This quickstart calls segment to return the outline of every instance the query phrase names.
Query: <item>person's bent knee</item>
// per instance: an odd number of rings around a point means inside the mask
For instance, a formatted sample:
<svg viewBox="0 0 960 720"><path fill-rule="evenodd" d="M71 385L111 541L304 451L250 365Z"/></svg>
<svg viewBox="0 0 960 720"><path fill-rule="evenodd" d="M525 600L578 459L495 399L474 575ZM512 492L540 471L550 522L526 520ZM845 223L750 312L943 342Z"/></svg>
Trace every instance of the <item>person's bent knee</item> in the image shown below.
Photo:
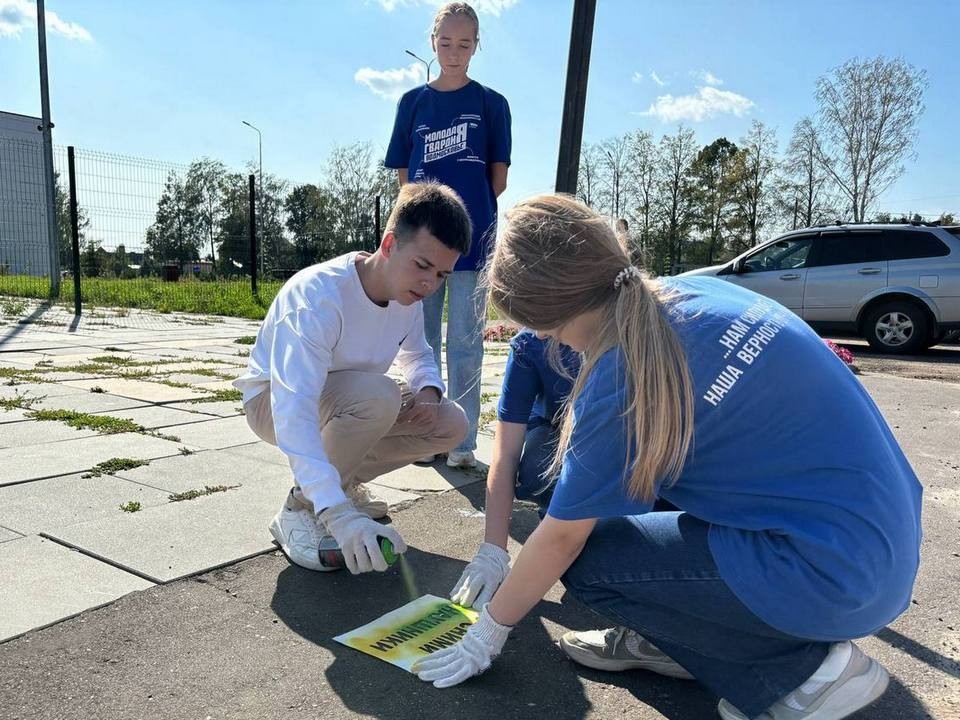
<svg viewBox="0 0 960 720"><path fill-rule="evenodd" d="M436 452L446 452L455 448L465 439L469 431L469 423L463 409L456 403L452 401L445 401L441 403L433 434L439 441L443 448Z"/></svg>

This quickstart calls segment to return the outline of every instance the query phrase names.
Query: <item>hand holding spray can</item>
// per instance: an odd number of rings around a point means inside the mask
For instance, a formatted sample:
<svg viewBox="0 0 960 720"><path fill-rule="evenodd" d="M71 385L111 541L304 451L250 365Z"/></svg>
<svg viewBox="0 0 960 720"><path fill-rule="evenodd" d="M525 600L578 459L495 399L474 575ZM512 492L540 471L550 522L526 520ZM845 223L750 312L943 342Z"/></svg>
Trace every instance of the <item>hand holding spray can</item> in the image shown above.
<svg viewBox="0 0 960 720"><path fill-rule="evenodd" d="M335 538L330 535L322 536L319 546L319 564L325 568L336 569L345 567L345 562L343 554ZM397 562L398 557L394 550L392 542L386 537L378 536L379 547L387 564L391 566Z"/></svg>

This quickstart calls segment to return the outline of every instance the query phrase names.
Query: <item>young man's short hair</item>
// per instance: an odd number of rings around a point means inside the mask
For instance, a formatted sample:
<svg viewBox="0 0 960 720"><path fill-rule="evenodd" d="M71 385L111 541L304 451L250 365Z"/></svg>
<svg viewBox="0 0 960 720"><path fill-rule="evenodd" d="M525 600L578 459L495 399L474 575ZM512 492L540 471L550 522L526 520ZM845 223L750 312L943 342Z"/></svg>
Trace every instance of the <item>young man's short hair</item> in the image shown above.
<svg viewBox="0 0 960 720"><path fill-rule="evenodd" d="M394 234L400 244L412 239L422 227L447 247L465 255L469 254L472 232L470 218L465 205L457 193L449 187L438 182L423 182L407 183L401 187L397 200L387 220L385 230Z"/></svg>

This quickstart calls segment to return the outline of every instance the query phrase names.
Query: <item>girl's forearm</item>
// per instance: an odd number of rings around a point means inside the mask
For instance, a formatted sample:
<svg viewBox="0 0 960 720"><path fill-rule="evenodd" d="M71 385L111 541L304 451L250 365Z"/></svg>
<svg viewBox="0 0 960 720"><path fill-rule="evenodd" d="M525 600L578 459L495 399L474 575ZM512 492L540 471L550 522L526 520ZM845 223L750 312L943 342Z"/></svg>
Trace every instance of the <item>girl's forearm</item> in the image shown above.
<svg viewBox="0 0 960 720"><path fill-rule="evenodd" d="M506 549L519 460L521 456L526 432L526 425L518 423L497 421L495 428L495 437L491 463L487 478L485 513L485 542L494 544Z"/></svg>
<svg viewBox="0 0 960 720"><path fill-rule="evenodd" d="M559 579L580 553L595 524L595 520L562 521L547 516L528 540L505 581L494 596L488 608L491 615L498 623L512 626L519 622Z"/></svg>

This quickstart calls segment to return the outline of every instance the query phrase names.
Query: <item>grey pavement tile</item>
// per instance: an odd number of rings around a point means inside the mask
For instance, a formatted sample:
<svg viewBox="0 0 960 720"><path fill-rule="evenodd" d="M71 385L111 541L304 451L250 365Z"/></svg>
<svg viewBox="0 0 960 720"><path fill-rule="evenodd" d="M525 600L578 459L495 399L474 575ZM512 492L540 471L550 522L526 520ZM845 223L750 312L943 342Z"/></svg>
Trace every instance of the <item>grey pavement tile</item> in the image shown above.
<svg viewBox="0 0 960 720"><path fill-rule="evenodd" d="M0 481L0 486L31 480L86 471L99 463L117 457L144 459L151 459L180 454L179 443L133 433L100 435L33 446L28 453L18 448L0 449L0 468L4 469Z"/></svg>
<svg viewBox="0 0 960 720"><path fill-rule="evenodd" d="M149 403L141 400L76 388L72 388L79 393L49 396L31 405L32 409L63 409L72 410L77 412L111 414L115 411L145 406Z"/></svg>
<svg viewBox="0 0 960 720"><path fill-rule="evenodd" d="M193 403L188 402L180 403L170 403L165 406L172 408L197 412L224 417L243 414L242 403L241 399L234 401L224 401Z"/></svg>
<svg viewBox="0 0 960 720"><path fill-rule="evenodd" d="M0 425L10 423L21 422L28 419L26 413L27 411L19 408L5 409L0 407Z"/></svg>
<svg viewBox="0 0 960 720"><path fill-rule="evenodd" d="M29 536L0 544L0 639L5 639L74 615L85 610L101 606L129 593L150 587L154 584L143 579L38 536Z"/></svg>
<svg viewBox="0 0 960 720"><path fill-rule="evenodd" d="M199 382L195 383L196 387L213 392L220 390L232 390L233 388L232 380L227 380L207 378L205 382Z"/></svg>
<svg viewBox="0 0 960 720"><path fill-rule="evenodd" d="M0 345L0 361L7 363L12 363L18 365L34 366L36 362L44 360L45 356L38 352L28 351L4 351L3 345Z"/></svg>
<svg viewBox="0 0 960 720"><path fill-rule="evenodd" d="M162 376L164 380L177 383L185 383L203 388L211 383L219 383L224 381L220 378L218 378L207 375L194 374L189 372L179 373L181 372L167 374L163 372L164 368L157 368L163 373Z"/></svg>
<svg viewBox="0 0 960 720"><path fill-rule="evenodd" d="M99 477L83 478L80 473L0 488L0 525L25 535L56 532L65 526L97 519L117 518L125 514L119 506L131 501L139 502L143 508L167 503L169 493L109 475Z"/></svg>
<svg viewBox="0 0 960 720"><path fill-rule="evenodd" d="M399 505L421 499L421 495L379 484L375 481L368 483L368 491L376 498L387 502L391 509Z"/></svg>
<svg viewBox="0 0 960 720"><path fill-rule="evenodd" d="M443 460L439 460L432 465L427 467L411 465L406 466L379 477L375 481L377 485L410 492L440 492L483 481L483 477L475 472L448 468Z"/></svg>
<svg viewBox="0 0 960 720"><path fill-rule="evenodd" d="M149 402L173 402L186 400L203 395L202 392L188 388L173 387L159 383L140 380L113 378L105 378L93 380L82 380L67 382L68 386L89 390L94 387L100 387L108 394Z"/></svg>
<svg viewBox="0 0 960 720"><path fill-rule="evenodd" d="M84 395L84 390L55 383L20 383L16 385L0 385L0 398L5 399L9 399L19 395L30 397L36 397L45 396L49 397L60 396Z"/></svg>
<svg viewBox="0 0 960 720"><path fill-rule="evenodd" d="M261 441L232 448L229 451L238 457L249 458L280 465L285 468L289 468L289 462L287 457L279 448L264 441Z"/></svg>
<svg viewBox="0 0 960 720"><path fill-rule="evenodd" d="M165 582L268 551L274 547L267 527L289 490L289 479L264 477L238 488L190 500L153 507L116 519L96 521L69 526L50 534L64 542L160 582Z"/></svg>
<svg viewBox="0 0 960 720"><path fill-rule="evenodd" d="M140 407L118 410L107 410L99 411L92 414L103 414L131 420L149 430L160 428L167 428L209 420L214 416L197 412L192 412L159 405L145 405ZM0 422L2 422L2 415L0 415Z"/></svg>
<svg viewBox="0 0 960 720"><path fill-rule="evenodd" d="M223 450L207 450L188 455L180 455L155 460L149 465L113 473L119 477L171 493L202 489L206 486L227 485L253 485L277 482L289 488L292 482L292 476L289 467L238 453L247 446Z"/></svg>
<svg viewBox="0 0 960 720"><path fill-rule="evenodd" d="M7 528L0 526L0 543L5 542L23 537L24 536L11 530Z"/></svg>
<svg viewBox="0 0 960 720"><path fill-rule="evenodd" d="M182 436L185 445L192 448L213 449L227 448L260 441L249 427L244 416L234 416L223 418L216 418L193 424L183 429Z"/></svg>
<svg viewBox="0 0 960 720"><path fill-rule="evenodd" d="M78 429L57 421L42 421L29 419L22 422L0 424L0 448L25 448L42 444L86 437L97 435L96 431L84 428Z"/></svg>

